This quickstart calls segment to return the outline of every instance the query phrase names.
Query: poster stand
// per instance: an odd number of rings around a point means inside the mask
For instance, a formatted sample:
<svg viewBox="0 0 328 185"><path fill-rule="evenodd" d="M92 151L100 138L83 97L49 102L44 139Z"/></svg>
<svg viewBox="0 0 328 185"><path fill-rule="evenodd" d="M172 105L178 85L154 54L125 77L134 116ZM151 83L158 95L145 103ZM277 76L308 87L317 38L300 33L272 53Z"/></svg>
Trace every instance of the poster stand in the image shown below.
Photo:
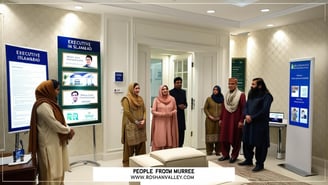
<svg viewBox="0 0 328 185"><path fill-rule="evenodd" d="M95 130L95 125L93 125L93 155L94 159L93 161L89 160L82 160L70 163L70 165L71 167L77 164L81 163L85 165L90 164L97 166L101 166L100 165L97 161L96 163L96 145Z"/></svg>
<svg viewBox="0 0 328 185"><path fill-rule="evenodd" d="M67 124L72 127L82 125L93 125L93 155L94 160L82 160L70 163L70 166L80 163L85 164L83 165L90 164L97 166L101 166L96 161L96 147L95 128L95 124L101 123L101 79L100 46L100 42L98 41L87 40L83 39L59 36L57 37L58 49L58 71L59 81L63 82L59 96L59 104L63 110L63 114Z"/></svg>
<svg viewBox="0 0 328 185"><path fill-rule="evenodd" d="M286 135L286 159L285 164L281 164L279 165L299 175L304 176L308 176L315 175L312 171L312 130L314 122L313 121L313 90L314 56L309 58L294 59L290 61L289 98L289 117ZM299 147L301 143L302 147Z"/></svg>

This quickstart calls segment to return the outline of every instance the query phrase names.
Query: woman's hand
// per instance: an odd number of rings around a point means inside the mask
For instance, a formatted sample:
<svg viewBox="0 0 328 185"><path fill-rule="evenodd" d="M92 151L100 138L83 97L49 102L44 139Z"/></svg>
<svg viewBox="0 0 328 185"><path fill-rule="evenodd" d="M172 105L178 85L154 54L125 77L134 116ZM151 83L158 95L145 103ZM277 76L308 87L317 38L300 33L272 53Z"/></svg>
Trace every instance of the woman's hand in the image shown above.
<svg viewBox="0 0 328 185"><path fill-rule="evenodd" d="M139 123L137 125L138 128L140 129L145 127L145 120L143 120L139 121Z"/></svg>
<svg viewBox="0 0 328 185"><path fill-rule="evenodd" d="M68 138L71 139L74 137L75 133L75 132L71 127L70 132L68 135Z"/></svg>

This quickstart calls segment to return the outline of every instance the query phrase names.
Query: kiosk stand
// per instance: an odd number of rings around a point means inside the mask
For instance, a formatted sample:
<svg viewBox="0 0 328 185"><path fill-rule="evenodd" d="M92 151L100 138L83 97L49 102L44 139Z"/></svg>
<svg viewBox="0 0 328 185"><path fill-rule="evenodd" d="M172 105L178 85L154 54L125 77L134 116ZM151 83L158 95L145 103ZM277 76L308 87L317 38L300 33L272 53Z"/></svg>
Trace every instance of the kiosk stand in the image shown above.
<svg viewBox="0 0 328 185"><path fill-rule="evenodd" d="M101 166L100 165L97 161L96 163L96 145L95 130L95 125L93 125L93 149L94 161L88 160L82 160L70 163L70 166L73 166L77 164L82 163L85 165L90 164L97 166Z"/></svg>

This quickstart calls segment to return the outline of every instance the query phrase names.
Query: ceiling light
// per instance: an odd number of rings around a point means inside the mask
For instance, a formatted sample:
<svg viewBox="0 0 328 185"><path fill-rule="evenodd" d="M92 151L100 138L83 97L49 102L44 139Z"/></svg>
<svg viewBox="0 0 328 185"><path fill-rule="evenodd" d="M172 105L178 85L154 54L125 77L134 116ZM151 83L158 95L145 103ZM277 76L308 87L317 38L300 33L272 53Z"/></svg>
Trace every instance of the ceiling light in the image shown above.
<svg viewBox="0 0 328 185"><path fill-rule="evenodd" d="M76 9L80 10L84 8L81 6L75 6L75 10Z"/></svg>
<svg viewBox="0 0 328 185"><path fill-rule="evenodd" d="M236 6L243 7L253 4L255 4L255 2L259 1L257 0L223 0L226 2L224 3L230 4Z"/></svg>
<svg viewBox="0 0 328 185"><path fill-rule="evenodd" d="M209 14L211 14L215 13L215 10L207 10L208 15Z"/></svg>
<svg viewBox="0 0 328 185"><path fill-rule="evenodd" d="M269 9L261 9L261 12L269 12L271 10Z"/></svg>
<svg viewBox="0 0 328 185"><path fill-rule="evenodd" d="M273 27L275 25L271 24L268 24L267 27Z"/></svg>

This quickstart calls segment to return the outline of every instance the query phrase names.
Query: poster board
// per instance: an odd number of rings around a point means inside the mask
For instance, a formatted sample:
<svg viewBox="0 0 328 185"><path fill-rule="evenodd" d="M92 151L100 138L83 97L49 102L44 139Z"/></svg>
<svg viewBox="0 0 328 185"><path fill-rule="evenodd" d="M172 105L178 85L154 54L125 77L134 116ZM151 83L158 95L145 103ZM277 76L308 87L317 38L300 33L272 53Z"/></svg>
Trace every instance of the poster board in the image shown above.
<svg viewBox="0 0 328 185"><path fill-rule="evenodd" d="M70 126L74 126L94 124L101 122L101 95L100 52L100 42L68 37L58 36L58 78L61 83L61 87L59 97L59 103L63 110L63 113L66 121Z"/></svg>
<svg viewBox="0 0 328 185"><path fill-rule="evenodd" d="M238 84L238 89L243 92L245 91L245 83L246 63L246 58L232 58L231 69L231 77L233 77L237 78L238 81L237 86Z"/></svg>
<svg viewBox="0 0 328 185"><path fill-rule="evenodd" d="M289 98L289 114L287 130L286 135L286 162L284 165L286 168L298 174L303 176L307 176L312 175L312 144L313 112L313 102L314 62L314 58L302 58L300 59L293 59L290 61ZM302 147L298 146L302 145Z"/></svg>
<svg viewBox="0 0 328 185"><path fill-rule="evenodd" d="M5 45L6 53L6 58L7 80L8 114L8 132L11 133L17 132L21 132L29 130L30 124L30 120L32 108L35 101L35 90L38 85L42 82L48 79L48 61L47 52L40 50L10 45Z"/></svg>

